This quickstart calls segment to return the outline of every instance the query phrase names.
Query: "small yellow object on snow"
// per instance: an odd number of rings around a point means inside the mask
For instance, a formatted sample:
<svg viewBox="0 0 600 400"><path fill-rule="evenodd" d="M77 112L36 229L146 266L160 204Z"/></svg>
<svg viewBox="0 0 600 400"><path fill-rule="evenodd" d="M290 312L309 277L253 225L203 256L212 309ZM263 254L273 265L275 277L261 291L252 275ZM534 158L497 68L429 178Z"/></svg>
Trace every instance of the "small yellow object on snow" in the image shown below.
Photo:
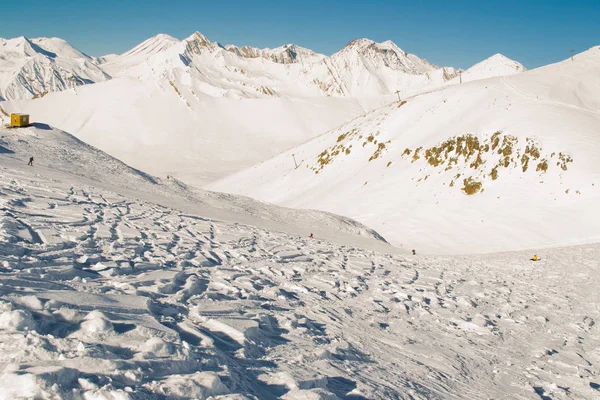
<svg viewBox="0 0 600 400"><path fill-rule="evenodd" d="M532 259L530 260L534 261L538 261L539 259L537 255L534 255Z"/></svg>

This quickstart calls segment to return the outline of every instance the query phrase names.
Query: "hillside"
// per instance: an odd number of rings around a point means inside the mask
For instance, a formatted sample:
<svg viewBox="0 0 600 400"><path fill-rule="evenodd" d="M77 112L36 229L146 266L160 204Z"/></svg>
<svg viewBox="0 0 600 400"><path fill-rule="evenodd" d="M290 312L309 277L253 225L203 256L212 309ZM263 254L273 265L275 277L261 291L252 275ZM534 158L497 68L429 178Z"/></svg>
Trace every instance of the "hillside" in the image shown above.
<svg viewBox="0 0 600 400"><path fill-rule="evenodd" d="M600 122L600 48L595 47L568 60L512 76L464 83L383 107L258 165L208 186L212 189L244 194L272 203L294 207L322 209L352 217L376 229L393 244L429 252L458 253L475 253L598 241L600 237L600 215L595 211L600 197L600 162L596 155L600 150L598 127ZM302 163L300 168L294 169L292 154Z"/></svg>
<svg viewBox="0 0 600 400"><path fill-rule="evenodd" d="M28 158L34 156L34 168L27 168L42 174L49 179L56 178L65 183L93 186L150 202L158 203L179 209L185 212L202 212L204 216L226 221L233 221L304 236L312 232L330 240L359 244L365 247L390 249L384 239L376 232L353 220L324 212L312 210L299 210L276 207L245 197L212 192L191 187L175 178L159 178L133 168L109 155L81 141L68 133L44 124L35 124L29 128L9 129L0 128L0 165L6 168L20 168L27 163Z"/></svg>
<svg viewBox="0 0 600 400"><path fill-rule="evenodd" d="M14 101L0 104L6 112L28 112L33 121L43 122L60 128L137 168L162 177L173 175L185 182L200 186L261 161L335 127L383 103L381 99L368 100L322 97L302 98L269 97L244 100L212 97L167 79L141 80L130 77L121 77L105 82L51 94L32 101ZM7 120L0 110L0 119Z"/></svg>
<svg viewBox="0 0 600 400"><path fill-rule="evenodd" d="M533 264L530 251L477 256L434 257L401 255L384 246L382 252L365 249L377 242L372 233L352 221L315 211L289 210L239 197L196 191L175 180L166 182L137 171L61 131L41 124L25 129L0 130L0 363L0 399L96 399L307 400L370 399L597 398L599 387L598 285L600 248L597 244L539 251L542 260ZM339 157L319 173L320 177L343 160ZM261 220L257 214L286 220L287 230L277 219ZM30 154L37 156L33 167L26 165ZM307 238L306 229L316 230L314 239ZM566 174L580 162L576 155Z"/></svg>

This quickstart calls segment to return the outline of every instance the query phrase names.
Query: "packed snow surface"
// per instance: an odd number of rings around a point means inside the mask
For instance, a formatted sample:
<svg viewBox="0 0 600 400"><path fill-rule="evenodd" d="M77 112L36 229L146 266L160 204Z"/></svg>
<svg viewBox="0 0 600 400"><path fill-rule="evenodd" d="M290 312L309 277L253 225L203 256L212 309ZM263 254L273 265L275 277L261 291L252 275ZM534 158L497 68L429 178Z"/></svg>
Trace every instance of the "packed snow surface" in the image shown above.
<svg viewBox="0 0 600 400"><path fill-rule="evenodd" d="M283 206L326 210L353 218L375 229L394 245L445 254L478 253L597 242L600 238L600 157L600 48L595 47L568 60L516 75L464 83L391 103L264 162L209 185L210 189L242 194ZM292 153L300 165L297 169L292 160Z"/></svg>
<svg viewBox="0 0 600 400"><path fill-rule="evenodd" d="M0 399L29 398L100 399L288 399L575 398L590 399L599 397L600 336L598 331L599 307L600 245L590 245L539 251L540 261L530 262L531 252L470 256L438 257L371 251L357 245L325 240L317 233L315 238L219 219L219 212L228 220L226 206L205 216L206 205L192 202L193 194L167 197L164 182L129 167L59 131L39 125L33 128L0 131ZM310 214L288 214L294 225ZM25 165L32 150L38 154L33 167ZM173 181L169 189L190 190Z"/></svg>

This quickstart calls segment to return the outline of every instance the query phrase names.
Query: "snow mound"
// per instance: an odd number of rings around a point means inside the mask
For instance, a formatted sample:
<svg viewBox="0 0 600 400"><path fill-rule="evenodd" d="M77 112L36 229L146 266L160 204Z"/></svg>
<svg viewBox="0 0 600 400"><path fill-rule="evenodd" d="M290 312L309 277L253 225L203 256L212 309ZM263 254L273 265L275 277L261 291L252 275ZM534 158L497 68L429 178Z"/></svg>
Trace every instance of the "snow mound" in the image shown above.
<svg viewBox="0 0 600 400"><path fill-rule="evenodd" d="M113 331L113 325L109 319L100 311L95 310L91 312L84 318L84 322L81 323L81 328L85 331L92 333L104 333Z"/></svg>
<svg viewBox="0 0 600 400"><path fill-rule="evenodd" d="M149 339L145 342L141 348L142 352L147 353L147 356L153 357L167 357L175 353L172 345L161 338L155 337Z"/></svg>
<svg viewBox="0 0 600 400"><path fill-rule="evenodd" d="M35 328L35 324L31 315L28 311L24 310L8 310L0 313L0 330L11 331L26 331L31 330Z"/></svg>
<svg viewBox="0 0 600 400"><path fill-rule="evenodd" d="M206 399L212 399L216 396L228 394L230 390L221 381L218 375L211 372L199 372L189 375L171 375L165 381L150 388L155 392L171 398L191 398L203 400Z"/></svg>

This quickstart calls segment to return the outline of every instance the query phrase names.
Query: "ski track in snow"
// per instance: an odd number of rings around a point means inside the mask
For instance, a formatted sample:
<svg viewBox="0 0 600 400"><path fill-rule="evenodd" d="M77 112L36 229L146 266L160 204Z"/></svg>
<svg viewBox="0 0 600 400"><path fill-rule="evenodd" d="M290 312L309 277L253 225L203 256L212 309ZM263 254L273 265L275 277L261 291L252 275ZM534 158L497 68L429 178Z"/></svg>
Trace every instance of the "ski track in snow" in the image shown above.
<svg viewBox="0 0 600 400"><path fill-rule="evenodd" d="M96 395L100 398L252 398L393 399L466 398L598 398L600 353L598 281L600 246L592 245L550 250L535 264L523 253L446 257L388 255L236 224L221 223L91 187L51 181L33 173L6 169L0 171L0 388L0 398L47 396L74 398Z"/></svg>

